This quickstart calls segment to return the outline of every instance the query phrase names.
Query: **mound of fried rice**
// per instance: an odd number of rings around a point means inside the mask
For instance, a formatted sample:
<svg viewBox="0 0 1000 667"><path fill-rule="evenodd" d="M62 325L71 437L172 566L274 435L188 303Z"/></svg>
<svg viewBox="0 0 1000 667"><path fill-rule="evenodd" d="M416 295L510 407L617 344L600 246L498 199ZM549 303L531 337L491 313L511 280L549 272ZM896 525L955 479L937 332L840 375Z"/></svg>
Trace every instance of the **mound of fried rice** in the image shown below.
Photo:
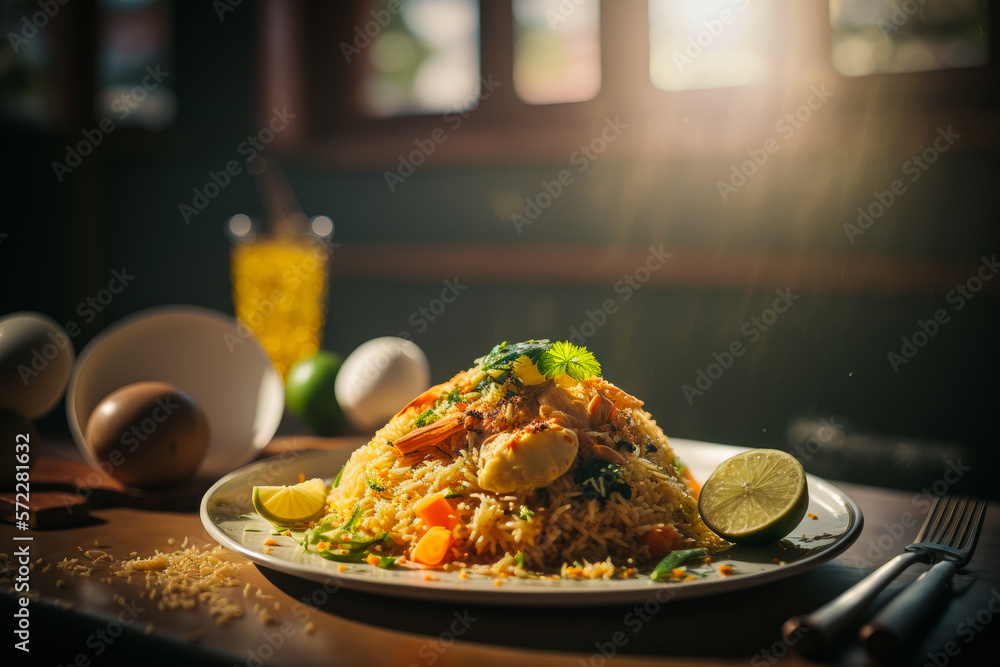
<svg viewBox="0 0 1000 667"><path fill-rule="evenodd" d="M524 572L583 577L628 576L659 559L663 554L650 532L671 536L672 548L719 547L723 542L703 524L697 509L697 487L676 457L659 425L642 408L643 402L597 376L579 382L565 375L555 380L545 379L527 357L520 357L507 377L498 378L479 364L418 396L351 456L328 500L327 513L346 518L361 508L357 528L362 534L388 536L377 548L382 553L413 560L415 546L428 528L414 510L418 501L437 492L446 496L458 519L449 553L437 567L487 574L524 576ZM529 429L553 420L575 432L580 447L569 469L544 486L502 493L483 489L480 483L490 443L500 433ZM418 444L416 450L395 443Z"/></svg>

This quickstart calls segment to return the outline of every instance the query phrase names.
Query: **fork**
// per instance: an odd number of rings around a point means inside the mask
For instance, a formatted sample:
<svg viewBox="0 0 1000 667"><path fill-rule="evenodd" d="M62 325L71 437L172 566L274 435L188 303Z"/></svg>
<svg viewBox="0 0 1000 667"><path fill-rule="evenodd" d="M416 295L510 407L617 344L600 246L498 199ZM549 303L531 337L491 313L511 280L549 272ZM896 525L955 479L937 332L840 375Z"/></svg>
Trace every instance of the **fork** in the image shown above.
<svg viewBox="0 0 1000 667"><path fill-rule="evenodd" d="M930 553L936 561L934 565L900 593L870 621L861 628L859 637L869 654L877 659L885 661L898 655L905 647L913 644L922 622L942 598L951 579L958 570L968 564L978 541L986 511L985 501L963 498L948 500L944 505L935 531L931 533L926 542L919 541L907 547L907 551L924 551Z"/></svg>
<svg viewBox="0 0 1000 667"><path fill-rule="evenodd" d="M913 543L906 547L903 554L897 555L860 582L810 614L791 618L782 625L783 637L788 645L794 646L799 653L807 657L815 657L827 651L840 634L855 622L884 588L908 567L917 562L927 562L933 560L932 547L945 546L940 542L946 522L945 508L952 502L936 497ZM876 633L881 637L885 633Z"/></svg>

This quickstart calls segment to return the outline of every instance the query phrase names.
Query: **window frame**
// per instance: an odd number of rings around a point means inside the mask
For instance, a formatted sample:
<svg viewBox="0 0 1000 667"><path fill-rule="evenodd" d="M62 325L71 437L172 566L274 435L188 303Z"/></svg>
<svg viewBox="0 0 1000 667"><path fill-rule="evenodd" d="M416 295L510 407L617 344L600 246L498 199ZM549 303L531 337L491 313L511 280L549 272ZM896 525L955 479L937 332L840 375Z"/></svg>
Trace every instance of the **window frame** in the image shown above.
<svg viewBox="0 0 1000 667"><path fill-rule="evenodd" d="M607 149L610 157L643 159L725 153L760 143L774 134L774 121L805 100L811 86L825 84L834 91L830 112L815 114L816 131L798 133L795 148L861 147L868 142L890 151L915 149L928 141L928 131L949 125L961 127L969 138L959 149L1000 147L1000 135L994 130L1000 78L995 57L984 67L846 78L835 70L830 59L832 36L827 1L795 3L780 14L786 39L777 45L770 60L778 75L756 85L684 91L657 90L650 80L647 0L618 0L602 3L600 25L602 86L595 98L586 101L540 105L528 104L517 97L512 81L514 24L510 0L480 0L482 76L501 83L484 102L461 116L460 128L443 114L376 117L364 114L357 102L344 105L342 90L356 96L365 67L356 59L348 64L338 45L352 40L355 28L369 22L365 0L337 3L263 0L260 14L262 75L260 119L268 118L273 107L285 104L298 110L300 120L295 131L283 133L275 146L289 160L318 166L391 167L418 141L442 127L448 138L435 149L434 163L439 165L526 163L565 160L611 116L643 129L625 134ZM997 36L1000 9L990 4L989 34Z"/></svg>

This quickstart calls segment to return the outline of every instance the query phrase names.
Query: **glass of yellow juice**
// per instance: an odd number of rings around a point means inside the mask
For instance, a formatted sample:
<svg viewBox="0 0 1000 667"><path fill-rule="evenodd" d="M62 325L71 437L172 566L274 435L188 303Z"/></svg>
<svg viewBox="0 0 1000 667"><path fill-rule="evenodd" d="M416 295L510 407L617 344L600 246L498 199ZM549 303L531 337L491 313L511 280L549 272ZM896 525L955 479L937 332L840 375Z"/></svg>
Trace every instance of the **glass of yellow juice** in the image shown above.
<svg viewBox="0 0 1000 667"><path fill-rule="evenodd" d="M307 236L289 239L258 237L250 241L234 243L231 249L231 275L234 305L238 320L261 341L283 378L294 361L319 352L325 320L331 244Z"/></svg>

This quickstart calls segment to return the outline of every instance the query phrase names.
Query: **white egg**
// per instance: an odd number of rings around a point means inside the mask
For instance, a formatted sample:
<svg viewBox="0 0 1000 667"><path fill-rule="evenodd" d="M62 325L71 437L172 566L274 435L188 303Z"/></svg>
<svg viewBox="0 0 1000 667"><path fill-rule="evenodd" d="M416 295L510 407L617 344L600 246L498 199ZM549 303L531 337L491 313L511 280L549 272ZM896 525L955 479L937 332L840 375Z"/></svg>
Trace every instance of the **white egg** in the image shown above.
<svg viewBox="0 0 1000 667"><path fill-rule="evenodd" d="M337 400L350 422L360 431L371 432L383 426L413 398L428 388L430 381L430 368L426 357L422 350L413 342L394 337L380 337L362 344L346 358L336 378L335 391Z"/></svg>
<svg viewBox="0 0 1000 667"><path fill-rule="evenodd" d="M54 320L40 313L26 312L16 312L0 318L0 408L11 409L34 421L48 414L59 402L67 385L75 355L73 345L65 332Z"/></svg>

